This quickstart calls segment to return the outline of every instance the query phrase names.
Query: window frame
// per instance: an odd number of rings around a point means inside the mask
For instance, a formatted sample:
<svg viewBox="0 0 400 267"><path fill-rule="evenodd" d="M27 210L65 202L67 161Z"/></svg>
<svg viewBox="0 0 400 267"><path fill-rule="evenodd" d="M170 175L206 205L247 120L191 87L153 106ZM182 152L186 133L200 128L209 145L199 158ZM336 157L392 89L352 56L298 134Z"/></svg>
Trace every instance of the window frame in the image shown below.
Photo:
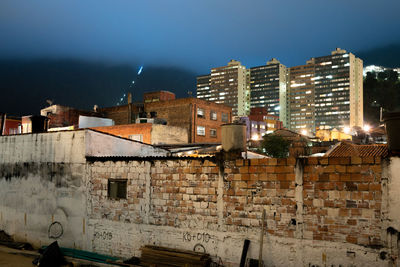
<svg viewBox="0 0 400 267"><path fill-rule="evenodd" d="M197 118L205 118L205 109L201 108L198 107L197 109L196 116L197 114Z"/></svg>
<svg viewBox="0 0 400 267"><path fill-rule="evenodd" d="M210 120L217 121L218 120L218 116L216 111L210 111ZM213 118L213 115L215 115L215 118Z"/></svg>
<svg viewBox="0 0 400 267"><path fill-rule="evenodd" d="M118 200L123 199L127 199L127 179L115 179L111 178L113 179L108 179L107 184L107 198L110 199ZM117 191L115 196L112 196L111 187L111 183L116 183L117 185ZM119 190L119 186L123 185L121 186L124 186L120 189ZM120 194L122 190L123 190L123 194ZM126 188L123 188L124 187Z"/></svg>
<svg viewBox="0 0 400 267"><path fill-rule="evenodd" d="M222 112L221 119L222 122L229 122L229 114L227 113ZM226 116L226 119L223 118Z"/></svg>
<svg viewBox="0 0 400 267"><path fill-rule="evenodd" d="M197 125L196 130L196 134L199 136L205 136L206 132L206 127L204 126ZM199 134L199 127L203 128L203 134Z"/></svg>
<svg viewBox="0 0 400 267"><path fill-rule="evenodd" d="M217 138L217 129L211 128L210 131L210 137ZM212 134L213 131L215 131L215 135Z"/></svg>

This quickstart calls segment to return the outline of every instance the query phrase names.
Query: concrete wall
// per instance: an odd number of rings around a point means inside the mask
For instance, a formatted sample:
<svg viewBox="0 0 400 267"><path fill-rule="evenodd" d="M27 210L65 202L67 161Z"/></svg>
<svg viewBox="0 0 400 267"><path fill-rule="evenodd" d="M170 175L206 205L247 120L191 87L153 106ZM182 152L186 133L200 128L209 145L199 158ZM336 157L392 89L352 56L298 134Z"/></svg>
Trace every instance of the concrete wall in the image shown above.
<svg viewBox="0 0 400 267"><path fill-rule="evenodd" d="M68 132L20 135L16 136L0 137L0 228L13 236L16 240L29 242L36 246L46 245L55 240L50 237L58 234L62 228L63 233L58 240L62 246L86 248L85 230L86 226L86 185L87 179L85 159L85 131L80 131Z"/></svg>
<svg viewBox="0 0 400 267"><path fill-rule="evenodd" d="M129 139L131 135L142 135L142 143L157 145L158 144L180 144L188 142L188 134L187 129L184 128L165 125L148 123L139 123L135 124L118 125L109 127L96 127L92 129L102 132L107 133Z"/></svg>
<svg viewBox="0 0 400 267"><path fill-rule="evenodd" d="M184 128L165 125L155 124L154 123L151 129L151 144L157 145L158 144L186 144L188 141L188 133L186 129Z"/></svg>
<svg viewBox="0 0 400 267"><path fill-rule="evenodd" d="M99 132L88 130L85 135L86 145L85 156L101 157L108 156L123 156L140 157L163 156L167 156L169 153L169 151L162 149L157 148L143 143L125 139L110 135Z"/></svg>

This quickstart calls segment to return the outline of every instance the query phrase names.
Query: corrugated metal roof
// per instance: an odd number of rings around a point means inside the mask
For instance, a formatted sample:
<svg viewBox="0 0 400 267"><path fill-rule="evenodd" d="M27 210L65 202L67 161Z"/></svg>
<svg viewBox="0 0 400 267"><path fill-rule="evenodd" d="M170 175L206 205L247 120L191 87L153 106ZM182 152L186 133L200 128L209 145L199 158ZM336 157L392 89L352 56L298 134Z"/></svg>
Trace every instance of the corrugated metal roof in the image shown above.
<svg viewBox="0 0 400 267"><path fill-rule="evenodd" d="M388 148L387 144L380 144L362 145L358 145L347 142L340 142L325 154L326 157L348 157L352 156L365 157L384 157L388 155Z"/></svg>

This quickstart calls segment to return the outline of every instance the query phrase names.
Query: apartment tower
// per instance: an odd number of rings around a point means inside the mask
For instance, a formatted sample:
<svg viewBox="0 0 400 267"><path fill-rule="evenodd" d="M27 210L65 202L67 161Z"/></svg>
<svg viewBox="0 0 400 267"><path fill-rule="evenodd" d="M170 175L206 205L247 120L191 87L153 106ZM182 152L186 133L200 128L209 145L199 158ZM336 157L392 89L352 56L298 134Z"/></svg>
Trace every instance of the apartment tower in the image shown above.
<svg viewBox="0 0 400 267"><path fill-rule="evenodd" d="M240 62L232 59L227 66L212 68L210 75L205 75L197 77L197 98L225 105L232 107L232 112L233 116L246 116L249 111L249 103L248 105L249 94L246 81L247 78L245 66L242 66ZM207 79L209 80L209 84L207 86Z"/></svg>
<svg viewBox="0 0 400 267"><path fill-rule="evenodd" d="M363 61L351 53L348 53L344 50L338 48L328 56L318 57L314 58L315 70L315 75L314 79L315 85L315 123L316 129L343 129L344 127L363 126Z"/></svg>
<svg viewBox="0 0 400 267"><path fill-rule="evenodd" d="M287 92L287 68L276 59L272 58L266 65L250 68L250 108L264 107L268 107L268 113L272 115L279 116L279 119L283 122L284 126L288 127L289 118Z"/></svg>
<svg viewBox="0 0 400 267"><path fill-rule="evenodd" d="M315 89L314 78L315 69L314 60L309 60L306 65L297 66L289 68L289 79L290 81L288 86L289 96L290 121L289 128L294 131L307 134L315 132Z"/></svg>

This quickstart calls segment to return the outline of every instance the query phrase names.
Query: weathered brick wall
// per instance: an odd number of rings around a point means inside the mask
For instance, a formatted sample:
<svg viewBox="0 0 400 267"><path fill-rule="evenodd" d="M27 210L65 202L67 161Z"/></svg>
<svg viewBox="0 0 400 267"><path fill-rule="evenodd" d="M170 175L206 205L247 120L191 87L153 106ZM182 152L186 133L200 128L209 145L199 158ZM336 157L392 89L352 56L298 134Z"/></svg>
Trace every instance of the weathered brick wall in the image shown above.
<svg viewBox="0 0 400 267"><path fill-rule="evenodd" d="M382 171L381 158L377 158L369 157L365 158L353 157L345 158L308 158L304 170L304 188L303 192L304 212L304 238L310 239L353 243L365 246L379 246L384 244L381 238L381 210L382 198L381 177Z"/></svg>
<svg viewBox="0 0 400 267"><path fill-rule="evenodd" d="M249 227L260 226L262 210L266 210L267 229L268 233L279 236L283 236L294 237L294 233L296 229L296 224L292 220L296 218L295 183L295 167L296 161L294 158L282 159L276 159L272 158L270 159L238 160L235 162L227 162L225 170L224 205L224 216L226 219L226 224L234 227L228 227L234 231L236 227Z"/></svg>
<svg viewBox="0 0 400 267"><path fill-rule="evenodd" d="M378 252L387 245L381 214L382 196L381 180L382 169L381 158L354 158L259 159L218 162L213 159L182 159L134 161L96 161L90 164L92 185L90 190L91 204L90 220L96 233L92 241L94 251L109 253L111 250L122 255L140 255L140 246L144 244L155 244L190 249L199 242L210 252L223 258L224 262L238 263L241 245L245 238L250 238L254 244L250 254L255 254L261 224L262 210L266 209L267 248L275 249L273 244L281 249L291 249L293 263L299 258L304 263L315 263L315 259L307 259L311 254L316 253L315 246L325 246L324 251L336 251L338 256L331 254L329 262L336 264L347 264L352 258L341 258L339 250L358 250L366 253L363 262L373 259L379 261ZM128 178L128 199L112 200L107 198L107 182L108 178ZM101 233L115 231L115 225L128 228L127 240L96 240ZM287 264L285 256L275 258L267 256L266 261L273 265ZM232 248L230 242L234 242L238 248ZM117 230L113 236L121 236Z"/></svg>
<svg viewBox="0 0 400 267"><path fill-rule="evenodd" d="M180 226L190 227L191 220L195 220L197 225L200 224L204 227L206 227L217 224L217 198L218 178L219 168L213 163L207 160L203 162L198 160L192 161L157 161L151 168L151 188L152 192L151 199L151 216L150 223L157 225Z"/></svg>
<svg viewBox="0 0 400 267"><path fill-rule="evenodd" d="M89 212L90 217L96 219L107 219L117 221L139 223L143 223L145 202L145 196L146 176L149 176L149 171L146 166L146 162L134 161L127 162L123 161L114 162L109 161L105 162L96 162L91 165L91 182L89 185L89 197L91 198L92 208ZM107 196L108 179L122 179L120 178L128 179L127 184L127 198L118 200L110 199Z"/></svg>

